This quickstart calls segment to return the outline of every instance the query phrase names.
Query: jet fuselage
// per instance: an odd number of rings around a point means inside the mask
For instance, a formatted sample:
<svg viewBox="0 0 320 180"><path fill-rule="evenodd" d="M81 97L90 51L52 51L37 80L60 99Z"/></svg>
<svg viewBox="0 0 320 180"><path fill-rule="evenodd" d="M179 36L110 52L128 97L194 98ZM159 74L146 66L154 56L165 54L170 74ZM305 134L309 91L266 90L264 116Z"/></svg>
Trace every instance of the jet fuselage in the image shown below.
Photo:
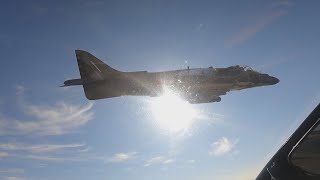
<svg viewBox="0 0 320 180"><path fill-rule="evenodd" d="M81 78L82 79L77 79L65 81L65 86L74 85L83 85L86 97L91 100L123 96L161 96L167 89L174 92L191 103L199 103L218 102L221 100L220 96L225 95L228 91L245 89L260 86L272 85L280 82L277 78L257 72L248 67L234 66L226 68L206 68L186 69L161 72L149 72L145 71L133 72L123 72L116 70L105 64L90 54L84 51L77 50L76 52Z"/></svg>

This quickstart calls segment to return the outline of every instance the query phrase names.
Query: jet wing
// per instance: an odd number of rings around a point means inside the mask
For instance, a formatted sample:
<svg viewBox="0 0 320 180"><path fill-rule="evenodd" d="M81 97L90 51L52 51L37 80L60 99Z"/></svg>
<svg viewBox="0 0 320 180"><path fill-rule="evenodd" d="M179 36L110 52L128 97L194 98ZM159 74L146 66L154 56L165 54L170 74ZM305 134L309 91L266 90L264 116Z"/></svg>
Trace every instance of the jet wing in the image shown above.
<svg viewBox="0 0 320 180"><path fill-rule="evenodd" d="M189 103L194 104L206 103L215 102L220 102L221 100L221 95L225 95L229 90L218 90L214 91L204 91L192 92L190 91L182 95L184 99L186 99Z"/></svg>

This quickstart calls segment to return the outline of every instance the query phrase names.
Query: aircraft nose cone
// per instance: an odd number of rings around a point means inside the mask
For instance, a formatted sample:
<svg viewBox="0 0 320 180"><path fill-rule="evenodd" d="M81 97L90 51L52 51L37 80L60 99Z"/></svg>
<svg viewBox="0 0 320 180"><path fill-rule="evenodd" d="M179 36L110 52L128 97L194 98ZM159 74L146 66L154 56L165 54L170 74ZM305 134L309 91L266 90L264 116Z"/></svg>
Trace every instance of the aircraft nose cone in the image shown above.
<svg viewBox="0 0 320 180"><path fill-rule="evenodd" d="M279 83L280 81L278 78L274 77L271 76L270 80L270 84L273 85Z"/></svg>

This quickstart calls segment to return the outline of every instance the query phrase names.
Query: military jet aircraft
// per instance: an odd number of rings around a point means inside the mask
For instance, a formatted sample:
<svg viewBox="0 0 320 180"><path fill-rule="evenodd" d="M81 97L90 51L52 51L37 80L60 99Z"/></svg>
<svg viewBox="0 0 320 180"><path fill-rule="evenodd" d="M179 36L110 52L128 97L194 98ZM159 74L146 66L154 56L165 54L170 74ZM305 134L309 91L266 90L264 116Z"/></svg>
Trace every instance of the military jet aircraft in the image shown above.
<svg viewBox="0 0 320 180"><path fill-rule="evenodd" d="M238 65L225 68L215 68L211 67L207 68L184 69L178 70L159 72L149 72L145 71L129 72L123 72L115 69L109 66L88 52L81 50L77 50L75 51L81 79L76 79L66 80L63 86L83 85L86 99L93 100L123 96L149 96L153 97L160 96L164 93L165 89L169 89L177 93L180 97L193 104L216 102L220 102L221 100L220 96L225 94L230 91L238 90L261 86L273 85L279 82L277 78L257 72L248 67Z"/></svg>

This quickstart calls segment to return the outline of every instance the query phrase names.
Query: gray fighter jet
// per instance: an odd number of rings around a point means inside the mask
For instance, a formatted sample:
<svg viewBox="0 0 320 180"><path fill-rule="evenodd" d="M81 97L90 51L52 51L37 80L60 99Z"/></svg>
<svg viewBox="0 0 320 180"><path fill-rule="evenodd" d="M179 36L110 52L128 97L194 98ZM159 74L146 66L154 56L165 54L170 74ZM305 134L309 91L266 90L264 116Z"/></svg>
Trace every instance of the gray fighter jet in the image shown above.
<svg viewBox="0 0 320 180"><path fill-rule="evenodd" d="M268 75L260 73L246 66L233 66L225 68L215 68L211 67L207 68L184 69L171 71L159 72L149 72L145 71L129 72L123 72L112 68L88 52L81 50L75 50L76 56L80 73L81 79L73 79L65 81L63 86L83 85L86 99L93 100L123 96L149 96L153 97L162 95L167 88L177 93L180 97L192 104L216 102L220 102L221 100L220 96L225 94L230 91L256 87L261 86L273 85L278 83L279 79Z"/></svg>

